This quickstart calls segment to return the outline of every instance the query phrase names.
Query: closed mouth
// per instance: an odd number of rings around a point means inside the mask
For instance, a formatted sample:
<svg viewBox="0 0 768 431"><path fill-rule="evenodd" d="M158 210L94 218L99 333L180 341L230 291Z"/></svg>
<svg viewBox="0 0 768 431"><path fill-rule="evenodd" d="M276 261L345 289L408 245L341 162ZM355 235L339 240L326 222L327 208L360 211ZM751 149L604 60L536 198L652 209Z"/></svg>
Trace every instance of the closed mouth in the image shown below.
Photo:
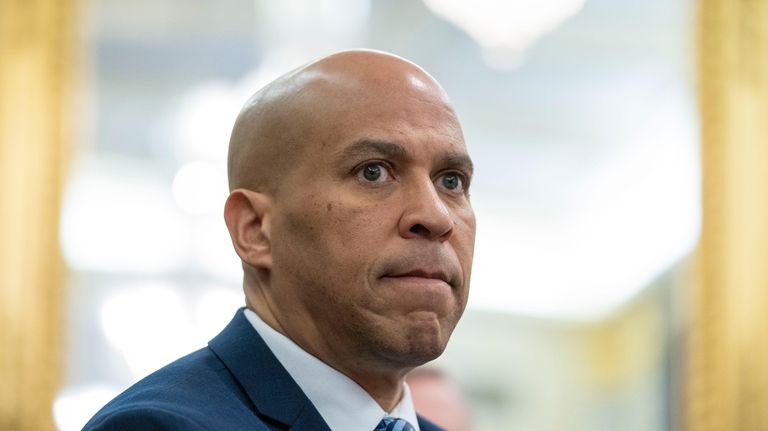
<svg viewBox="0 0 768 431"><path fill-rule="evenodd" d="M449 279L446 273L442 271L433 271L422 269L413 269L403 272L394 274L390 274L383 276L389 278L417 278L437 280L443 281L447 284L453 286Z"/></svg>

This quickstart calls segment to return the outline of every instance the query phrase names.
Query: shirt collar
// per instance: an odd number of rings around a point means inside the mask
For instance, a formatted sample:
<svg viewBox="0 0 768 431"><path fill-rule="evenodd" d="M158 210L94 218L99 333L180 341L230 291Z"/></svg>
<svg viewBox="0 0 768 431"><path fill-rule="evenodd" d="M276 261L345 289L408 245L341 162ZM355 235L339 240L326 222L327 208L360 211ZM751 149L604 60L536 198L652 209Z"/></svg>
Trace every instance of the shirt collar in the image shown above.
<svg viewBox="0 0 768 431"><path fill-rule="evenodd" d="M405 384L402 398L392 412L386 413L371 396L354 381L307 352L291 340L268 325L252 310L244 309L245 316L273 353L306 395L332 430L373 430L382 419L387 416L397 417L407 420L418 431L419 427L409 387Z"/></svg>

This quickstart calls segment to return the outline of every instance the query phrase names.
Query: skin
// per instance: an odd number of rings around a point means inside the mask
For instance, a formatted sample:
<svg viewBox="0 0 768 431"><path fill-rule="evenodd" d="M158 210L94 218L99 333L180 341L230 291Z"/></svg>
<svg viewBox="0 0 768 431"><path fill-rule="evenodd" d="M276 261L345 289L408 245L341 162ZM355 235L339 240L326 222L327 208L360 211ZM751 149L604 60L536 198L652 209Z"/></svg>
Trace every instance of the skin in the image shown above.
<svg viewBox="0 0 768 431"><path fill-rule="evenodd" d="M472 169L460 125L443 89L421 68L399 57L375 51L343 51L279 77L249 100L235 123L230 143L229 166L230 195L225 205L225 219L235 248L243 263L246 304L268 324L297 343L302 348L357 382L388 412L401 399L404 377L411 369L440 355L466 305L475 235L475 221L468 190Z"/></svg>

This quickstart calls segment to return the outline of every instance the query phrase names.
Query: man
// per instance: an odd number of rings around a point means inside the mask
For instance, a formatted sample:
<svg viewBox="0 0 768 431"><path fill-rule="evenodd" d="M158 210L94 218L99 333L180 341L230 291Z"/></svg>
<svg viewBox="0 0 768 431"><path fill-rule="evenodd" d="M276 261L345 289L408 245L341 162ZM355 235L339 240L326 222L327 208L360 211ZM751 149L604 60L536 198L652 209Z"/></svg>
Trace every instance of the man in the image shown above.
<svg viewBox="0 0 768 431"><path fill-rule="evenodd" d="M107 405L86 425L85 430L152 429L227 430L435 430L439 428L416 415L404 377L412 369L440 355L466 305L475 235L475 220L468 193L472 170L459 123L443 89L423 69L401 58L381 52L358 50L338 53L288 73L260 90L246 104L233 127L228 164L230 194L225 206L225 219L235 250L243 262L246 308L206 347L146 377Z"/></svg>

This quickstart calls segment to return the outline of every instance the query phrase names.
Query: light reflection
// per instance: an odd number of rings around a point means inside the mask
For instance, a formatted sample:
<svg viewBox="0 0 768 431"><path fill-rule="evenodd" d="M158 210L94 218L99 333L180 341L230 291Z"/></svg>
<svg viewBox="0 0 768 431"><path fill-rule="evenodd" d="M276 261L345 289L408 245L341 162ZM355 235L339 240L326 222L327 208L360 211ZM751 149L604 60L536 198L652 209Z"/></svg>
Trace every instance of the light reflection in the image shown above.
<svg viewBox="0 0 768 431"><path fill-rule="evenodd" d="M371 11L371 0L294 0L292 1L263 1L258 4L261 19L259 23L260 34L266 41L266 45L276 50L296 50L316 56L321 53L331 50L349 47L349 43L365 30Z"/></svg>
<svg viewBox="0 0 768 431"><path fill-rule="evenodd" d="M108 297L100 309L100 316L102 328L109 342L122 353L126 362L134 377L142 377L203 345L192 323L188 305L174 287L160 282L154 282L121 287L116 293Z"/></svg>
<svg viewBox="0 0 768 431"><path fill-rule="evenodd" d="M472 281L471 307L504 311L518 314L561 319L598 320L626 302L693 249L698 238L700 213L696 182L697 174L693 156L671 141L676 136L656 137L637 147L651 153L652 157L622 157L611 161L609 170L595 170L595 176L583 184L584 196L588 191L594 195L583 202L583 206L568 213L547 219L531 220L495 209L492 203L479 202L476 206L481 218L479 223ZM671 151L658 151L663 148L676 148ZM614 170L624 171L618 175Z"/></svg>
<svg viewBox="0 0 768 431"><path fill-rule="evenodd" d="M479 218L470 300L471 307L553 319L599 320L626 303L690 252L698 240L700 217L700 198L696 127L693 111L682 95L650 82L631 81L623 85L613 84L614 92L633 102L631 112L610 120L603 129L611 136L622 136L623 142L613 151L604 151L603 158L589 157L594 162L569 178L549 174L548 169L560 172L571 166L550 158L532 159L522 177L528 178L545 198L560 205L556 210L523 211L503 200L476 198L473 203Z"/></svg>
<svg viewBox="0 0 768 431"><path fill-rule="evenodd" d="M193 215L198 215L222 212L227 193L226 174L215 168L212 164L203 162L192 162L183 166L175 175L172 186L174 198L181 209Z"/></svg>
<svg viewBox="0 0 768 431"><path fill-rule="evenodd" d="M251 89L243 91L228 82L215 80L201 83L186 93L169 119L169 125L170 138L174 144L174 149L181 160L185 161L194 160L203 160L222 165L227 156L229 136L235 119L243 102Z"/></svg>
<svg viewBox="0 0 768 431"><path fill-rule="evenodd" d="M87 158L74 170L75 176L69 181L64 199L61 222L61 239L63 254L68 264L74 269L101 272L157 273L174 270L180 266L187 254L189 235L186 224L173 204L173 199L166 181L146 164L133 161L127 158L100 156Z"/></svg>
<svg viewBox="0 0 768 431"><path fill-rule="evenodd" d="M472 37L483 47L486 58L491 66L507 68L516 66L525 50L543 35L552 31L570 17L576 14L583 7L584 0L478 0L470 2L459 0L424 0L426 5L434 12L453 23Z"/></svg>
<svg viewBox="0 0 768 431"><path fill-rule="evenodd" d="M231 288L209 286L196 302L194 312L194 318L197 329L197 333L202 340L208 341L220 332L229 322L233 317L235 310L245 305L244 296L242 290L239 286Z"/></svg>
<svg viewBox="0 0 768 431"><path fill-rule="evenodd" d="M210 275L240 287L242 279L242 269L241 262L234 249L221 213L200 217L193 225L194 238L191 251L194 261L194 266L201 269Z"/></svg>
<svg viewBox="0 0 768 431"><path fill-rule="evenodd" d="M100 408L118 394L118 390L111 386L104 384L91 384L66 389L60 392L55 399L53 406L53 414L56 427L60 431L80 431L87 422Z"/></svg>

